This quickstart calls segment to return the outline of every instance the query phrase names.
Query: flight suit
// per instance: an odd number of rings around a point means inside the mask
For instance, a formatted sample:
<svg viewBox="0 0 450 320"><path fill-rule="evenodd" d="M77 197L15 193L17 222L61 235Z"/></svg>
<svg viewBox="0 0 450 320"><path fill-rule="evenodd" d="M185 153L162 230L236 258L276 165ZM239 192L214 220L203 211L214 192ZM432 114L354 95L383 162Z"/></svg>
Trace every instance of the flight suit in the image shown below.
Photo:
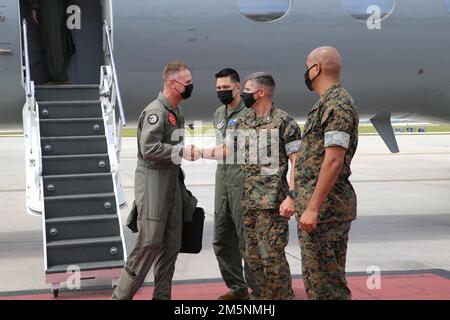
<svg viewBox="0 0 450 320"><path fill-rule="evenodd" d="M299 191L297 216L298 224L302 214L306 209L316 186L322 164L324 160L326 148L338 146L347 149L344 165L333 188L320 209L316 229L309 233L299 229L298 233L302 258L302 274L308 299L351 299L351 294L345 276L345 270L348 236L352 220L356 219L357 209L357 200L355 192L349 180L351 173L350 165L357 148L358 138L359 115L353 99L340 83L336 83L323 94L309 113L303 136L301 149L296 167L296 185Z"/></svg>
<svg viewBox="0 0 450 320"><path fill-rule="evenodd" d="M42 49L46 57L47 67L51 81L68 81L67 70L69 64L69 60L75 51L75 49L70 31L66 26L67 16L66 12L68 4L66 0L28 0L32 9L38 9L39 25L42 47Z"/></svg>
<svg viewBox="0 0 450 320"><path fill-rule="evenodd" d="M135 246L129 256L124 270L113 294L113 299L121 299L128 300L132 298L143 283L150 268L155 263L154 274L155 284L153 299L171 299L171 284L175 268L175 264L181 245L183 214L180 180L180 173L181 155L184 145L184 118L180 108L173 108L161 92L157 99L146 107L140 115L137 132L138 148L138 158L135 176L135 201L138 212L138 235Z"/></svg>
<svg viewBox="0 0 450 320"><path fill-rule="evenodd" d="M248 285L256 296L259 292L246 259L244 230L242 222L243 218L243 210L241 202L244 182L243 170L242 165L236 163L235 153L227 159L218 161L215 179L215 201L214 234L213 246L222 276L227 286L232 292L241 293L247 290ZM222 106L215 111L213 121L217 136L217 145L221 145L226 137L227 129L233 126L238 118L245 113L247 110L242 100L233 112L229 112L227 106ZM244 260L244 269L243 271L242 260Z"/></svg>
<svg viewBox="0 0 450 320"><path fill-rule="evenodd" d="M229 136L227 143L232 139L237 140L238 148L238 155L244 163L244 190L241 204L244 208L244 222L247 259L259 289L261 299L282 300L294 298L290 268L286 258L285 251L289 237L289 219L280 216L279 207L286 197L289 189L287 177L288 169L289 155L300 151L301 135L299 126L286 112L274 107L267 118L257 118L255 111L251 109L248 114L237 121L236 126L237 134L233 137Z"/></svg>

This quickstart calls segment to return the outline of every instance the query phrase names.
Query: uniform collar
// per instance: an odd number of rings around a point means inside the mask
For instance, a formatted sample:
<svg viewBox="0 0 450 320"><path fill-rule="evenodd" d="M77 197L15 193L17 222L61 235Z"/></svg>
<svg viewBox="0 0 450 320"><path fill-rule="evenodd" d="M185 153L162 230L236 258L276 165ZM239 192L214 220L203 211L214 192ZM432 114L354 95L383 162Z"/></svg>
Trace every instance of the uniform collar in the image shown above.
<svg viewBox="0 0 450 320"><path fill-rule="evenodd" d="M225 106L226 112L230 115L234 113L238 113L243 110L244 107L245 109L245 105L242 99L241 99L239 104L237 106L233 111L229 112L230 111L228 107L229 106Z"/></svg>
<svg viewBox="0 0 450 320"><path fill-rule="evenodd" d="M175 112L176 108L173 107L168 100L161 91L158 95L158 100L162 101L161 102L165 107L167 109L170 111L171 111Z"/></svg>
<svg viewBox="0 0 450 320"><path fill-rule="evenodd" d="M276 108L273 104L269 115L263 119L258 119L256 115L256 113L254 109L250 109L251 111L246 115L245 120L244 120L246 124L252 127L254 127L267 124L271 122L273 118L273 115L276 109Z"/></svg>
<svg viewBox="0 0 450 320"><path fill-rule="evenodd" d="M323 103L327 101L330 95L336 90L342 87L341 83L338 81L327 89L320 97L319 99L311 110L310 112L311 112L319 108L323 105Z"/></svg>
<svg viewBox="0 0 450 320"><path fill-rule="evenodd" d="M330 95L337 89L341 88L341 83L338 81L330 87L321 95L320 99L322 102L327 100Z"/></svg>

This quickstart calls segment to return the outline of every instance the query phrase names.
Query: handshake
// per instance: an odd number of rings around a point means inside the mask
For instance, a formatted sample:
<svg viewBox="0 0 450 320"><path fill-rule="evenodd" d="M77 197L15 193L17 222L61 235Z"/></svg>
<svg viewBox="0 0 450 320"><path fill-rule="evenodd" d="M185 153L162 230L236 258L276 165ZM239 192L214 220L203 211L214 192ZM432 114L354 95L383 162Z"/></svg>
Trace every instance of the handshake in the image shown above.
<svg viewBox="0 0 450 320"><path fill-rule="evenodd" d="M203 153L202 149L200 149L193 145L187 145L183 150L183 158L186 160L191 161L195 161L202 158L203 154Z"/></svg>

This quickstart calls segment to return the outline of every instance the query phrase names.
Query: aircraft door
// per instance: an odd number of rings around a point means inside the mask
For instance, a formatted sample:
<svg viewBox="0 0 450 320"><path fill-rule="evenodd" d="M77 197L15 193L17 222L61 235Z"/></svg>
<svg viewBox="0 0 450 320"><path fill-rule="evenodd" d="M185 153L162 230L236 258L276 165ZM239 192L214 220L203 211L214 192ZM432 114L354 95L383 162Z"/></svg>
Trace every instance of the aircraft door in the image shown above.
<svg viewBox="0 0 450 320"><path fill-rule="evenodd" d="M0 87L3 93L9 93L7 94L1 94L2 100L0 103L0 107L9 106L13 104L17 104L17 97L19 96L24 97L23 89L21 83L21 66L20 33L18 32L20 24L19 19L19 15L18 0L0 0ZM18 112L20 112L20 106L18 106ZM14 115L6 115L6 117L12 116Z"/></svg>
<svg viewBox="0 0 450 320"><path fill-rule="evenodd" d="M36 11L38 23L31 18L32 9L29 0L20 0L21 6L21 16L27 19L29 32L29 53L31 68L31 77L36 85L51 83L86 84L99 84L100 67L103 63L103 36L102 32L104 10L103 5L104 0L45 0L38 1L39 7Z"/></svg>

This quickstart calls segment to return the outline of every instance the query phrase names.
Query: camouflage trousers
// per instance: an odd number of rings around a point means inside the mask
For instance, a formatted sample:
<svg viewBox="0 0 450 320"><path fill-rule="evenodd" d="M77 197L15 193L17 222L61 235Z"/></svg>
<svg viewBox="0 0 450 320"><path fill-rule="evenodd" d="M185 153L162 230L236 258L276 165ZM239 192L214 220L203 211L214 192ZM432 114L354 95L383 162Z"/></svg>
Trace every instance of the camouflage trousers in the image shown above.
<svg viewBox="0 0 450 320"><path fill-rule="evenodd" d="M243 221L245 230L246 250L248 262L257 284L260 290L260 296L256 299L279 300L291 300L294 296L290 268L285 255L285 247L287 246L289 237L289 230L288 219L284 218L280 216L278 210L246 210Z"/></svg>
<svg viewBox="0 0 450 320"><path fill-rule="evenodd" d="M345 275L345 271L347 247L348 238L351 222L337 222L335 223L318 224L316 229L309 233L299 229L298 233L301 251L302 263L302 275L308 299L311 300L351 300L351 292L348 287Z"/></svg>

